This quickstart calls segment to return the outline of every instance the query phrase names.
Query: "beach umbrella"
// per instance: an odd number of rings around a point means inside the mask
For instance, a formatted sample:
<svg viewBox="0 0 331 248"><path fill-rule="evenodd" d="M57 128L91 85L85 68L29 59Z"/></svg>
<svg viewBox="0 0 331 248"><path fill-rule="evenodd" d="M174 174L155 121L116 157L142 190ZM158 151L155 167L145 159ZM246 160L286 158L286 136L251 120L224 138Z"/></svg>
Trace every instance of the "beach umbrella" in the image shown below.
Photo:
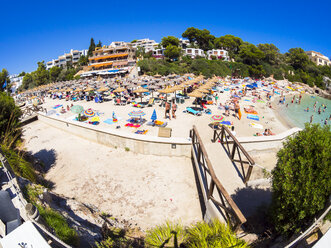
<svg viewBox="0 0 331 248"><path fill-rule="evenodd" d="M147 92L148 92L148 89L146 89L141 87L139 88L138 89L133 91L135 93L140 93L141 101L142 103L142 93Z"/></svg>
<svg viewBox="0 0 331 248"><path fill-rule="evenodd" d="M113 119L117 119L117 118L114 111L113 110L112 117Z"/></svg>
<svg viewBox="0 0 331 248"><path fill-rule="evenodd" d="M95 90L94 89L90 87L87 88L83 91L88 92Z"/></svg>
<svg viewBox="0 0 331 248"><path fill-rule="evenodd" d="M93 110L92 109L88 109L84 111L84 115L88 117L92 117L96 115L95 114Z"/></svg>
<svg viewBox="0 0 331 248"><path fill-rule="evenodd" d="M210 93L208 92L210 91L205 88L201 87L196 90L202 93Z"/></svg>
<svg viewBox="0 0 331 248"><path fill-rule="evenodd" d="M221 122L222 121L224 117L221 115L213 115L211 118L212 121L215 122Z"/></svg>
<svg viewBox="0 0 331 248"><path fill-rule="evenodd" d="M103 88L102 86L99 90L98 88L98 92L102 92L110 90L109 89L103 86Z"/></svg>
<svg viewBox="0 0 331 248"><path fill-rule="evenodd" d="M188 94L188 96L198 98L202 98L204 95L204 94L196 90ZM195 104L197 107L197 99L196 100L196 104Z"/></svg>
<svg viewBox="0 0 331 248"><path fill-rule="evenodd" d="M139 111L133 111L129 112L129 114L128 115L132 117L137 117L135 118L140 117L141 117L145 115L145 113L141 110L137 110Z"/></svg>
<svg viewBox="0 0 331 248"><path fill-rule="evenodd" d="M125 88L119 87L112 92L116 93L120 93L126 90Z"/></svg>
<svg viewBox="0 0 331 248"><path fill-rule="evenodd" d="M84 108L80 105L76 105L72 106L70 110L71 110L71 112L78 114L82 113L84 110Z"/></svg>
<svg viewBox="0 0 331 248"><path fill-rule="evenodd" d="M153 121L157 120L156 110L154 109L153 113L151 117L152 122Z"/></svg>
<svg viewBox="0 0 331 248"><path fill-rule="evenodd" d="M78 88L77 87L74 91L74 92L78 92L82 91L82 89Z"/></svg>

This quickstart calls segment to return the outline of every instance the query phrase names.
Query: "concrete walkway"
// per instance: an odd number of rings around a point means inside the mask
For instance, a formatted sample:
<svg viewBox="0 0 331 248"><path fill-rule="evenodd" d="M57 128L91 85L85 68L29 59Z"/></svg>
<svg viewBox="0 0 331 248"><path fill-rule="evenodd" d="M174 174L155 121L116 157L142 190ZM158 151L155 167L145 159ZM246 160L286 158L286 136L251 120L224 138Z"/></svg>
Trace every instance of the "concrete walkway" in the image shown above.
<svg viewBox="0 0 331 248"><path fill-rule="evenodd" d="M217 177L223 185L228 193L231 195L235 193L238 188L245 188L245 184L244 184L240 174L241 168L238 167L238 171L231 161L226 152L220 143L216 142L217 143L212 143L211 139L213 138L213 130L209 127L198 125L197 124L197 128L204 145Z"/></svg>

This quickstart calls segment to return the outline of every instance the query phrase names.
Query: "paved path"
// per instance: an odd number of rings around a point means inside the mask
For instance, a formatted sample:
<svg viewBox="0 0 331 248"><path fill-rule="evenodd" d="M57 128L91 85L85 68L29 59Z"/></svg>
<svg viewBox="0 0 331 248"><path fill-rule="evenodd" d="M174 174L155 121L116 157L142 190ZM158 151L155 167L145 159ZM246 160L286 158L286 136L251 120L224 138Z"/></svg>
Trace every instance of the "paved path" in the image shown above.
<svg viewBox="0 0 331 248"><path fill-rule="evenodd" d="M234 194L237 189L245 188L245 184L244 184L239 171L242 169L238 167L238 172L229 158L226 152L220 143L216 142L217 143L212 143L213 131L210 127L203 126L201 125L197 125L197 128L206 150L217 177L223 185L228 193L230 195Z"/></svg>

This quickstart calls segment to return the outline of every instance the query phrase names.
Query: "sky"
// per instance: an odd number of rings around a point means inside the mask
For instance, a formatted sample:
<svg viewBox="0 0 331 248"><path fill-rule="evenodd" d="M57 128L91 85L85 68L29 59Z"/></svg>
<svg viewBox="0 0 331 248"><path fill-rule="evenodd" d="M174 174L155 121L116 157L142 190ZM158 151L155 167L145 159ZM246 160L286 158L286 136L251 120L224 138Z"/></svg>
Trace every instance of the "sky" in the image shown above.
<svg viewBox="0 0 331 248"><path fill-rule="evenodd" d="M331 0L325 1L270 0L230 1L194 1L169 0L165 1L132 1L128 0L124 1L80 1L72 0L42 1L1 1L0 30L0 69L5 68L12 74L34 71L37 67L37 62L42 60L46 62L74 49L88 49L91 37L97 42L101 40L103 44L107 45L114 41L131 41L135 39L150 38L159 42L162 37L170 35L178 37L189 27L209 30L215 37L232 34L256 45L262 43L273 43L284 53L291 48L300 47L306 50L315 50L331 58Z"/></svg>

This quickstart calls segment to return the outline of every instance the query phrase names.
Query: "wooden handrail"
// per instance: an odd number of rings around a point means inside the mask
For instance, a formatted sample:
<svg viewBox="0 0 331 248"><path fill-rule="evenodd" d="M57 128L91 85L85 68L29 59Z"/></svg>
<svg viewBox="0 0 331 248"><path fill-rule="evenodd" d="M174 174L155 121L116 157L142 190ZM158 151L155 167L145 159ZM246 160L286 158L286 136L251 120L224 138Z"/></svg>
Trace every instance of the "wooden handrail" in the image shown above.
<svg viewBox="0 0 331 248"><path fill-rule="evenodd" d="M192 144L195 145L195 137L197 140L198 145L199 143L199 147L198 154L199 154L201 149L201 153L204 158L206 162L208 171L211 177L211 181L210 186L208 192L208 199L211 199L214 203L218 205L224 209L227 209L222 204L213 197L214 186L217 186L216 187L225 199L229 205L236 218L238 219L240 224L246 223L246 219L240 210L231 197L225 189L217 177L214 170L212 165L208 157L208 155L201 138L199 134L195 125L194 125L190 135L192 139Z"/></svg>
<svg viewBox="0 0 331 248"><path fill-rule="evenodd" d="M224 143L226 146L225 150L226 150L232 162L236 162L241 164L244 179L243 180L245 184L249 181L250 177L253 167L255 164L255 162L238 140L236 138L227 127L223 125L221 129L218 134L218 130L214 129L213 143L214 141L215 143L218 138L223 146ZM245 173L243 165L248 163L249 167L246 175ZM240 152L242 152L245 157L246 157L248 161L242 160ZM239 159L234 159L236 151L238 152ZM229 145L233 144L232 149L231 151ZM229 141L227 137L229 137Z"/></svg>

